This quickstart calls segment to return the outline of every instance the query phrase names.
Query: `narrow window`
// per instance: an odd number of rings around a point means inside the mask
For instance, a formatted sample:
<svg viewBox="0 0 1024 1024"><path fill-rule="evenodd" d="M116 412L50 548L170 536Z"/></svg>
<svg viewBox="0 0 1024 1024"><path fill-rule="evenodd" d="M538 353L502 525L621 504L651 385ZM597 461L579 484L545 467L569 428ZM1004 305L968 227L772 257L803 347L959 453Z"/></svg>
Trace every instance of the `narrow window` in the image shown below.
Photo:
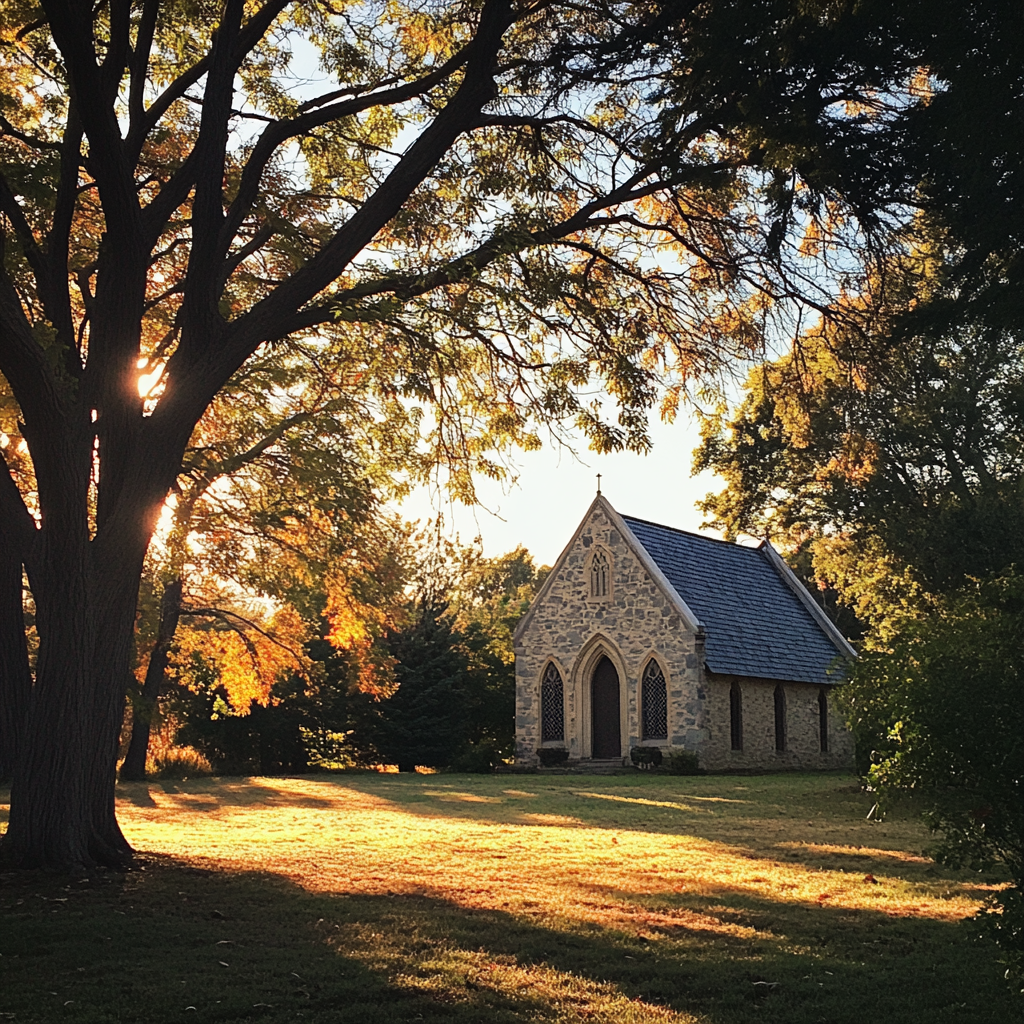
<svg viewBox="0 0 1024 1024"><path fill-rule="evenodd" d="M553 741L564 741L564 705L562 677L554 664L549 662L542 681L541 704L542 742Z"/></svg>
<svg viewBox="0 0 1024 1024"><path fill-rule="evenodd" d="M828 717L828 700L826 690L823 688L819 690L818 699L819 721L820 751L823 753L827 753L829 749L828 738L828 730L829 726Z"/></svg>
<svg viewBox="0 0 1024 1024"><path fill-rule="evenodd" d="M592 557L590 569L590 597L595 598L606 597L608 593L609 563L606 555L598 549Z"/></svg>
<svg viewBox="0 0 1024 1024"><path fill-rule="evenodd" d="M647 663L642 679L641 690L642 734L644 740L667 740L667 693L666 680L658 662L653 659Z"/></svg>
<svg viewBox="0 0 1024 1024"><path fill-rule="evenodd" d="M786 698L784 689L781 685L777 685L774 692L775 743L776 752L786 752Z"/></svg>
<svg viewBox="0 0 1024 1024"><path fill-rule="evenodd" d="M741 689L738 682L734 681L730 689L730 714L731 736L731 749L738 751L743 750L742 705Z"/></svg>

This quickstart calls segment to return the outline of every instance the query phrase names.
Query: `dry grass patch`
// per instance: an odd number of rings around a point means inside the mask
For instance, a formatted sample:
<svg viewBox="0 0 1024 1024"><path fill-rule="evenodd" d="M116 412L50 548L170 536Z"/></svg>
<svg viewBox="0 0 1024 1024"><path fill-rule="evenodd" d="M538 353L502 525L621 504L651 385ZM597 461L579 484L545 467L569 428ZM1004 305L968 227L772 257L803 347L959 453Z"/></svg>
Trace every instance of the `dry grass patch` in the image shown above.
<svg viewBox="0 0 1024 1024"><path fill-rule="evenodd" d="M912 815L876 824L864 820L871 803L848 777L818 776L715 777L413 776L350 774L298 779L195 780L121 786L120 817L130 841L151 856L148 870L113 883L56 891L9 900L25 887L23 877L5 877L0 907L12 924L0 939L0 1009L26 1021L43 1020L16 982L11 959L32 960L17 935L46 935L47 957L71 956L76 942L54 931L74 910L87 934L115 904L137 947L151 941L133 930L160 919L167 955L193 964L187 978L154 982L164 995L159 1010L107 1006L73 998L61 1016L81 1022L147 1020L389 1021L394 1020L765 1022L1008 1021L1019 1013L999 979L994 950L964 925L994 881L970 878L939 869L923 852L928 838ZM254 965L243 995L229 966L208 972L200 953L220 942ZM300 993L290 981L241 1005L296 958L306 964Z"/></svg>

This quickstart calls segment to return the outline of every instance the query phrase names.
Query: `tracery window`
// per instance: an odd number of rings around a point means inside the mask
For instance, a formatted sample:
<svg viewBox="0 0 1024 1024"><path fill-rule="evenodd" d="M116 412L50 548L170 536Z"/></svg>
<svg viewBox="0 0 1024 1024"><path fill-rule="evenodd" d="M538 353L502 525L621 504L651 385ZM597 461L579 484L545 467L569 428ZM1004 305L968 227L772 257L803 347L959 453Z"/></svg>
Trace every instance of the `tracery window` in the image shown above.
<svg viewBox="0 0 1024 1024"><path fill-rule="evenodd" d="M609 588L610 567L607 555L602 550L596 550L592 557L590 565L590 598L602 598L608 596Z"/></svg>
<svg viewBox="0 0 1024 1024"><path fill-rule="evenodd" d="M786 700L785 691L782 685L777 685L774 692L775 741L776 752L785 752L787 747L786 724Z"/></svg>
<svg viewBox="0 0 1024 1024"><path fill-rule="evenodd" d="M642 679L641 693L642 735L644 740L666 740L668 732L667 727L667 690L665 677L658 662L653 659L647 663Z"/></svg>
<svg viewBox="0 0 1024 1024"><path fill-rule="evenodd" d="M738 751L743 750L742 703L742 697L740 685L737 681L733 681L730 690L730 714L731 750Z"/></svg>
<svg viewBox="0 0 1024 1024"><path fill-rule="evenodd" d="M822 688L818 694L819 724L820 752L827 753L829 749L828 738L828 701L826 689Z"/></svg>
<svg viewBox="0 0 1024 1024"><path fill-rule="evenodd" d="M564 699L562 678L557 668L553 663L549 663L544 674L541 691L541 714L542 742L553 741L564 741L565 734L564 721Z"/></svg>

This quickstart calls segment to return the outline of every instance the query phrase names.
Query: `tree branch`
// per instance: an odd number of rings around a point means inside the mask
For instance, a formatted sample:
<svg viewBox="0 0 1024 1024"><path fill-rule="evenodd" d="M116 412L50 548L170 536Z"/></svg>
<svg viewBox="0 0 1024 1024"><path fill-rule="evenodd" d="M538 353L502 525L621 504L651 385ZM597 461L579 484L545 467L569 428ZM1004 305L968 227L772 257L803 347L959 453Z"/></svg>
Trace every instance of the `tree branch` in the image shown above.
<svg viewBox="0 0 1024 1024"><path fill-rule="evenodd" d="M261 635L272 643L288 653L296 660L297 664L301 667L303 660L303 656L288 645L284 643L248 619L237 613L217 608L203 608L183 607L181 614L185 616L201 616L217 618L222 621L238 634L245 644L256 667L259 667L258 651L244 633L232 620L237 620Z"/></svg>
<svg viewBox="0 0 1024 1024"><path fill-rule="evenodd" d="M463 79L457 91L389 173L378 189L320 251L306 264L232 325L226 345L203 375L205 379L195 395L211 395L223 383L216 378L226 379L264 339L281 336L288 317L331 283L397 212L458 138L475 123L482 108L495 97L494 74L495 57L500 50L503 34L515 20L508 0L486 0ZM187 347L183 340L174 358L185 362L198 354L193 348L200 339L191 339Z"/></svg>
<svg viewBox="0 0 1024 1024"><path fill-rule="evenodd" d="M138 243L139 211L132 166L127 159L113 100L124 66L128 43L126 19L130 12L130 0L114 0L111 27L112 41L103 68L96 64L91 6L67 0L43 0L43 6L49 22L54 41L63 57L67 71L69 90L80 116L85 135L89 139L90 163L102 199L107 231L111 244L134 255Z"/></svg>
<svg viewBox="0 0 1024 1024"><path fill-rule="evenodd" d="M61 415L57 381L51 364L35 337L14 285L6 272L0 270L0 371L10 384L29 427L52 421Z"/></svg>
<svg viewBox="0 0 1024 1024"><path fill-rule="evenodd" d="M131 75L129 90L129 139L136 137L143 127L146 117L144 101L148 67L160 6L160 0L145 0L136 36L136 42L130 59ZM126 146L133 161L137 159L131 143Z"/></svg>
<svg viewBox="0 0 1024 1024"><path fill-rule="evenodd" d="M23 251L36 279L36 284L41 296L46 294L48 282L48 269L44 255L36 239L33 231L5 176L0 172L0 212L6 215L22 245Z"/></svg>
<svg viewBox="0 0 1024 1024"><path fill-rule="evenodd" d="M274 122L264 130L245 164L238 191L229 208L218 244L221 253L226 253L239 227L256 201L263 172L273 155L284 142L330 122L354 115L370 108L388 106L403 102L427 91L443 81L470 59L475 39L459 52L434 71L412 82L382 91L365 94L305 112L294 118Z"/></svg>
<svg viewBox="0 0 1024 1024"><path fill-rule="evenodd" d="M21 554L22 561L29 563L38 534L38 526L28 509L11 473L1 448L0 450L0 528L12 541L12 548Z"/></svg>
<svg viewBox="0 0 1024 1024"><path fill-rule="evenodd" d="M78 184L81 146L83 131L73 99L69 104L66 127L60 157L60 170L52 220L46 243L47 277L47 294L45 302L49 316L56 330L58 342L64 347L64 364L70 374L80 376L83 368L76 341L73 321L68 270L71 234L75 208L79 192Z"/></svg>
<svg viewBox="0 0 1024 1024"><path fill-rule="evenodd" d="M194 148L182 165L172 176L147 207L145 213L146 230L153 239L160 234L166 220L186 199L196 180L196 153ZM150 107L137 133L130 133L125 147L136 161L148 135L173 103L183 98L188 89L202 78L211 69L212 51L176 79ZM269 0L245 24L237 34L232 55L232 78L248 54L258 43L278 15L287 7L291 0Z"/></svg>
<svg viewBox="0 0 1024 1024"><path fill-rule="evenodd" d="M568 236L596 226L593 215L604 210L671 187L671 183L660 180L647 186L636 187L648 172L641 171L631 177L623 186L584 206L573 215L558 223L537 231L510 231L493 237L472 251L426 274L386 277L341 291L328 302L308 307L299 311L283 325L281 333L288 334L336 320L339 313L359 300L383 294L393 294L403 299L415 298L439 287L473 280L488 266L501 258L539 246L557 244Z"/></svg>

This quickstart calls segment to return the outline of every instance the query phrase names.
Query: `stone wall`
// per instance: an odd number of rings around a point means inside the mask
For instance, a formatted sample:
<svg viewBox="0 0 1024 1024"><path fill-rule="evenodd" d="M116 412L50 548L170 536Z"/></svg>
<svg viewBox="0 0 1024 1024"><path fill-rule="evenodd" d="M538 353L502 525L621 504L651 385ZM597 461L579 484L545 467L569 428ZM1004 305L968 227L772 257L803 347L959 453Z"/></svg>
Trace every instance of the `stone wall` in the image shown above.
<svg viewBox="0 0 1024 1024"><path fill-rule="evenodd" d="M765 771L851 768L854 763L852 738L836 705L834 695L829 687L829 721L828 753L822 753L820 748L818 695L821 688L813 684L783 683L786 699L786 751L776 751L774 694L777 681L707 674L705 681L708 738L700 752L701 766L711 771ZM734 678L739 684L741 693L743 750L731 750L730 691Z"/></svg>
<svg viewBox="0 0 1024 1024"><path fill-rule="evenodd" d="M650 575L599 503L581 526L564 560L555 569L550 583L538 601L516 647L517 699L517 763L534 763L541 740L540 703L541 677L549 660L561 671L565 693L565 742L548 742L547 746L567 745L571 758L590 757L590 677L601 656L606 653L620 674L622 755L627 758L630 747L641 742L637 683L650 657L656 656L666 677L668 704L668 740L656 745L697 749L707 737L701 681L702 639L688 630L673 602ZM590 560L599 545L612 562L607 596L594 599L590 593Z"/></svg>

